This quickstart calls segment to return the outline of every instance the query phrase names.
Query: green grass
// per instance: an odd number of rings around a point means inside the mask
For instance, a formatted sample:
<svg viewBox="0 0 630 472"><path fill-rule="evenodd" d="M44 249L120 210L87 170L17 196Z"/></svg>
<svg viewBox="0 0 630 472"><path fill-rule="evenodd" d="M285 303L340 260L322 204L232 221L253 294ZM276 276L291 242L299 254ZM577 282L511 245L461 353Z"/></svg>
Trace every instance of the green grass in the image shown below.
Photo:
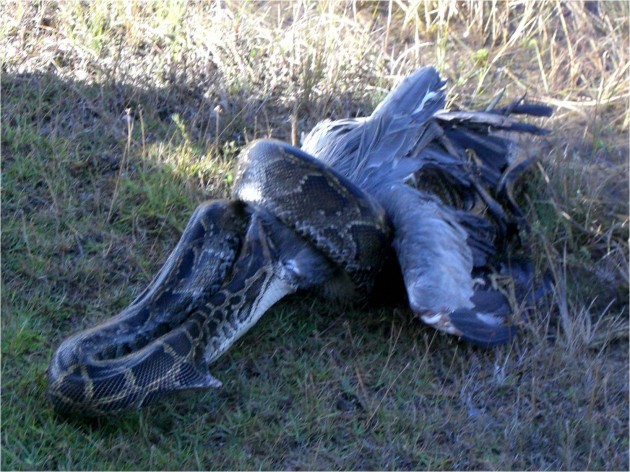
<svg viewBox="0 0 630 472"><path fill-rule="evenodd" d="M411 6L404 2L222 2L218 5L192 2L65 1L5 2L0 6L0 46L2 66L2 360L2 469L628 469L628 136L629 114L628 7L624 3L524 2L501 3L434 1ZM46 367L60 340L121 310L141 291L166 258L196 205L205 199L228 196L237 151L253 138L271 136L296 143L318 120L368 114L395 82L422 64L435 64L448 81L449 103L482 108L505 86L507 99L522 95L554 105L554 117L540 122L554 133L540 144L539 164L524 181L521 199L533 229L527 243L539 271L552 274L558 291L526 323L514 344L489 351L478 350L422 326L405 307L334 307L311 298L295 297L280 303L210 369L225 385L218 391L179 394L125 416L89 421L67 421L54 416L45 396Z"/></svg>

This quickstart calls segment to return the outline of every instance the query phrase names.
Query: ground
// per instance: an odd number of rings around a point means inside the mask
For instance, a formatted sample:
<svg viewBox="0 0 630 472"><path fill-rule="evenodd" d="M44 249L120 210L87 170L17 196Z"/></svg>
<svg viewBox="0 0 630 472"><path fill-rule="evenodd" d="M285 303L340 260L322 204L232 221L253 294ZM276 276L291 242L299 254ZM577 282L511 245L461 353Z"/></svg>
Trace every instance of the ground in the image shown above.
<svg viewBox="0 0 630 472"><path fill-rule="evenodd" d="M2 54L2 469L628 469L628 129L629 119L628 6L623 2L360 2L356 1L212 2L96 0L92 1L4 1L0 7L0 50ZM295 143L320 119L366 115L393 85L420 65L435 65L448 82L449 107L484 108L503 87L506 101L523 95L554 106L554 117L536 122L552 130L549 138L534 142L540 159L522 184L520 197L533 231L524 240L539 272L551 274L555 288L548 301L526 320L512 344L492 350L477 349L422 326L404 305L339 307L306 297L292 297L275 308L210 369L225 384L220 391L179 394L127 415L93 421L65 420L54 415L46 399L46 369L53 351L64 337L120 311L140 292L165 259L198 202L229 195L235 156L248 140L269 136Z"/></svg>

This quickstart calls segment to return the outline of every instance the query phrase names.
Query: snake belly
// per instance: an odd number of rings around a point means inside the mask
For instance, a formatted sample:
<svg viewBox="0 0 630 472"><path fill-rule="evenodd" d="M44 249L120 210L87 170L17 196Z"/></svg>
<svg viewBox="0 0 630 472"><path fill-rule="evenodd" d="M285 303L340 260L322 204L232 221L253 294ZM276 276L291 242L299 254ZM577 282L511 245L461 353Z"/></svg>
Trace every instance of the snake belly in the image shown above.
<svg viewBox="0 0 630 472"><path fill-rule="evenodd" d="M362 292L369 290L384 260L390 237L390 229L384 210L373 199L342 177L299 149L277 141L262 140L253 142L239 156L232 200L205 202L194 212L177 245L147 289L119 314L97 326L75 334L63 341L54 354L48 370L48 396L56 411L63 414L102 416L142 406L165 394L181 390L218 387L222 384L208 372L208 364L216 359L250 328L275 302L299 289L313 288L333 280L343 280Z"/></svg>

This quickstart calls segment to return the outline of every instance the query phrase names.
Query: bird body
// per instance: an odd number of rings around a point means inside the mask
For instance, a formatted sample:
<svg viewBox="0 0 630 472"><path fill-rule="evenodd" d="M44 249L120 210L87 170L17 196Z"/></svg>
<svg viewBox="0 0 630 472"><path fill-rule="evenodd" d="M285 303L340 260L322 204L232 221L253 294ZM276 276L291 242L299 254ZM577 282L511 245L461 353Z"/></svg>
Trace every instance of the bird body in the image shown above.
<svg viewBox="0 0 630 472"><path fill-rule="evenodd" d="M444 83L435 69L426 66L414 72L389 93L369 117L320 122L304 140L302 148L345 176L376 199L384 207L393 227L393 246L403 277L411 309L426 323L440 330L480 345L489 346L506 342L515 331L508 317L512 310L507 299L479 276L496 271L506 255L496 253L509 237L527 226L511 194L511 185L527 168L533 159L519 160L519 145L509 134L522 133L541 135L547 132L536 126L515 120L510 114L520 113L536 116L549 116L552 110L548 106L515 102L504 108L475 112L447 111L443 109L445 102Z"/></svg>

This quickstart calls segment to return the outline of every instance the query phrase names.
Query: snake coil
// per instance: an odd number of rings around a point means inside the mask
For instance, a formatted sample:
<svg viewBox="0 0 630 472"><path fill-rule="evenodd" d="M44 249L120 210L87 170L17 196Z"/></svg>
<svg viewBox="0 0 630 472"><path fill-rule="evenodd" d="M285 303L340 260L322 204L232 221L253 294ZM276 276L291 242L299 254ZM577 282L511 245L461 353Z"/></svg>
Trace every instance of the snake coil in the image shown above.
<svg viewBox="0 0 630 472"><path fill-rule="evenodd" d="M336 277L360 291L368 291L382 263L390 239L390 228L382 207L350 182L300 150L278 141L265 140L252 143L240 154L232 201L205 202L194 212L177 245L156 277L138 298L118 315L99 325L71 336L59 346L50 363L48 396L58 412L97 416L142 406L162 395L173 391L217 387L222 384L208 372L208 364L218 357L253 325L277 300L301 288L311 287Z"/></svg>

